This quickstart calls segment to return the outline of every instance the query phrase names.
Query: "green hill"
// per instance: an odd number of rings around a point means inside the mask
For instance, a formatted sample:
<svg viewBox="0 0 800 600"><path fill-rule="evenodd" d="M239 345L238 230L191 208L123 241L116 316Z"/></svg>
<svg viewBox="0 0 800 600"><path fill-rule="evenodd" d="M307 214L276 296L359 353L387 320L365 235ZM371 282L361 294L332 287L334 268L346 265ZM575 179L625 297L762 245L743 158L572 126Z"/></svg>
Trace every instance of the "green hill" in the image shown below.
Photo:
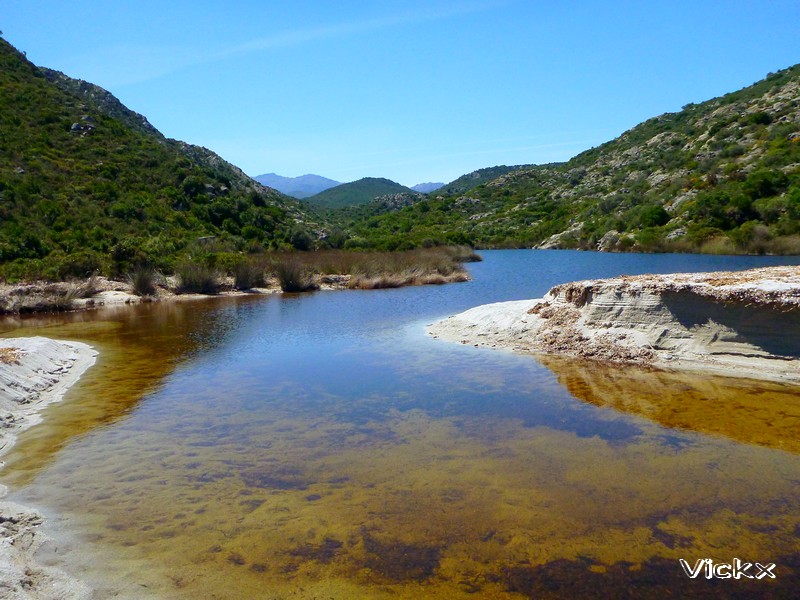
<svg viewBox="0 0 800 600"><path fill-rule="evenodd" d="M382 178L373 178L367 177L354 182L342 184L305 199L305 202L318 209L336 209L349 206L355 206L366 204L379 197L395 194L405 193L416 194L413 190L390 180Z"/></svg>
<svg viewBox="0 0 800 600"><path fill-rule="evenodd" d="M553 247L615 250L800 253L800 65L770 75L746 89L650 119L628 131L616 139L559 164L512 168L498 177L467 189L461 184L449 193L438 190L430 199L399 210L352 223L353 233L375 247L444 242L470 243L484 247Z"/></svg>
<svg viewBox="0 0 800 600"><path fill-rule="evenodd" d="M298 202L261 185L207 149L164 138L145 118L131 111L102 88L35 66L4 40L0 39L0 277L41 276L56 278L84 275L96 271L119 274L142 262L168 270L181 255L197 252L197 238L213 239L215 248L232 251L284 246L316 227L307 210Z"/></svg>
<svg viewBox="0 0 800 600"><path fill-rule="evenodd" d="M455 180L435 190L436 195L455 194L463 193L479 185L484 184L510 172L532 166L532 165L511 166L502 165L493 167L483 168L461 176Z"/></svg>

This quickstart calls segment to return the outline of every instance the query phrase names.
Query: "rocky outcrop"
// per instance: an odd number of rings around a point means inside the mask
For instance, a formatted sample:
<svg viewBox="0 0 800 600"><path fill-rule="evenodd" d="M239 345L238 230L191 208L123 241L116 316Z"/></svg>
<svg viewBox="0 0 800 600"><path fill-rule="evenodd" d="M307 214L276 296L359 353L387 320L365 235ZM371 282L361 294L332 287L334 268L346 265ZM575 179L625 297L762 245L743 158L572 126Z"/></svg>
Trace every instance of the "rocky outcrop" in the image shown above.
<svg viewBox="0 0 800 600"><path fill-rule="evenodd" d="M97 353L88 345L76 342L64 342L42 337L0 339L0 455L13 441L13 434L39 421L38 412L49 403L60 400L66 391L94 361Z"/></svg>
<svg viewBox="0 0 800 600"><path fill-rule="evenodd" d="M481 306L432 325L429 330L435 336L471 344L508 348L517 351L567 355L614 362L711 371L731 375L800 383L800 267L773 267L747 271L696 274L648 275L576 282L556 286L542 299Z"/></svg>
<svg viewBox="0 0 800 600"><path fill-rule="evenodd" d="M383 211L398 211L405 207L411 206L425 197L421 194L405 192L389 194L376 197L371 204Z"/></svg>
<svg viewBox="0 0 800 600"><path fill-rule="evenodd" d="M579 234L583 227L583 222L573 224L567 229L559 233L554 234L535 247L538 249L557 249L570 248L574 240L575 236Z"/></svg>
<svg viewBox="0 0 800 600"><path fill-rule="evenodd" d="M84 99L91 104L97 106L103 113L124 123L130 127L139 131L163 140L164 136L142 115L129 109L124 105L112 94L100 86L82 80L69 77L62 72L51 69L40 67L39 69L47 80L54 84L64 91Z"/></svg>
<svg viewBox="0 0 800 600"><path fill-rule="evenodd" d="M0 339L0 455L8 451L15 441L15 435L41 420L38 414L48 403L60 400L69 388L95 360L96 352L88 345L76 342L63 342L42 337ZM0 598L15 600L32 598L88 600L93 595L88 586L65 573L55 565L45 565L37 562L37 552L49 541L39 528L44 519L39 511L0 499ZM5 489L0 485L0 498L5 495Z"/></svg>

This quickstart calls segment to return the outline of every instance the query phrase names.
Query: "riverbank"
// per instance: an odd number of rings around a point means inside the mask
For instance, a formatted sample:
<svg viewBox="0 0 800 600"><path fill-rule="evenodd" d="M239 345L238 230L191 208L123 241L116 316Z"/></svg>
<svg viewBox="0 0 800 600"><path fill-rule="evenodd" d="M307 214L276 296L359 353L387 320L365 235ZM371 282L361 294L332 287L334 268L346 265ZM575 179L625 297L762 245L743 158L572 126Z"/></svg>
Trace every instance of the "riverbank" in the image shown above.
<svg viewBox="0 0 800 600"><path fill-rule="evenodd" d="M126 280L112 279L99 275L67 281L28 281L17 283L0 282L0 315L82 310L112 305L135 304L143 302L188 300L213 296L238 296L258 294L292 293L322 290L363 290L452 283L468 281L470 277L462 263L482 260L471 249L459 247L442 247L401 252L360 252L326 251L257 257L238 263L225 274L218 269L199 264L182 265L174 275L166 276L150 268L135 269Z"/></svg>
<svg viewBox="0 0 800 600"><path fill-rule="evenodd" d="M503 348L519 352L564 355L596 360L673 369L689 369L719 374L800 384L800 267L770 267L738 272L724 272L629 276L576 282L555 286L541 299L499 303L480 306L431 325L428 330L431 335L447 340L480 346Z"/></svg>
<svg viewBox="0 0 800 600"><path fill-rule="evenodd" d="M245 291L235 289L231 281L222 280L216 293L212 294L188 293L176 293L174 284L166 281L162 284L153 286L152 293L144 295L136 294L130 283L99 276L67 282L56 282L36 281L13 284L4 283L0 285L0 314L25 314L49 312L63 312L92 309L107 306L133 305L141 303L167 301L184 301L213 296L240 296L252 294L265 294L280 293L280 287L275 285L250 289Z"/></svg>
<svg viewBox="0 0 800 600"><path fill-rule="evenodd" d="M269 279L261 286L238 290L233 283L233 277L222 278L215 293L177 293L172 284L156 285L152 294L144 295L135 294L129 283L97 276L85 280L69 282L47 282L39 281L16 284L0 284L0 315L11 315L96 309L105 306L133 305L142 303L170 301L189 301L203 298L277 294L286 293L276 278ZM302 291L360 290L394 288L421 285L436 285L469 281L470 277L464 270L443 275L436 273L401 273L394 275L318 275L310 279Z"/></svg>
<svg viewBox="0 0 800 600"><path fill-rule="evenodd" d="M97 352L88 345L76 342L57 341L42 337L0 339L0 458L13 446L19 433L41 421L40 413L48 404L62 400L67 391L95 361ZM47 537L38 529L44 518L35 510L2 500L7 491L0 485L0 597L12 599L35 598L62 598L79 599L92 597L89 588L55 567L38 564L35 559L36 552L47 542Z"/></svg>

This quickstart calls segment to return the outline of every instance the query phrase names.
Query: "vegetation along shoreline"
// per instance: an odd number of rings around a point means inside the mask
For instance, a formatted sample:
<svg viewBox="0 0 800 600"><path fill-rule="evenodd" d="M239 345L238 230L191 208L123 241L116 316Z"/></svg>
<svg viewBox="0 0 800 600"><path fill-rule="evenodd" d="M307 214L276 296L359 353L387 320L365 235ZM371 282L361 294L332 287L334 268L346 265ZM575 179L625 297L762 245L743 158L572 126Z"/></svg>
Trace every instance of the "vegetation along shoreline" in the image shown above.
<svg viewBox="0 0 800 600"><path fill-rule="evenodd" d="M462 263L482 260L480 256L467 247L436 247L398 252L352 252L333 250L303 253L299 252L272 253L255 256L215 255L203 262L183 262L169 276L147 266L136 267L123 279L113 279L98 275L67 281L25 281L13 283L0 283L0 314L19 314L89 309L111 304L131 304L152 301L193 299L199 296L286 293L297 293L317 290L372 289L396 288L412 285L433 285L467 281L470 277Z"/></svg>

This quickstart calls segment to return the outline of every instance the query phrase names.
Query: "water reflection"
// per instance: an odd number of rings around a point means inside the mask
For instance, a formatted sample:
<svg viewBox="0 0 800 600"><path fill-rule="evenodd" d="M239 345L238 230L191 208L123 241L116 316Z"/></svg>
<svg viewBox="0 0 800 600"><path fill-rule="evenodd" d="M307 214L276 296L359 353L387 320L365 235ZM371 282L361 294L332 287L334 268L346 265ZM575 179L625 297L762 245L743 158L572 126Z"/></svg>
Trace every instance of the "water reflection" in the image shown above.
<svg viewBox="0 0 800 600"><path fill-rule="evenodd" d="M577 398L590 404L644 417L668 428L724 436L741 442L800 453L800 394L796 386L703 375L689 372L679 372L596 364L559 357L542 356L537 359L552 370L567 390ZM665 441L675 440L675 436L670 436Z"/></svg>
<svg viewBox="0 0 800 600"><path fill-rule="evenodd" d="M11 486L25 485L73 439L80 437L100 426L108 426L128 416L143 398L157 390L164 380L178 365L222 343L231 333L232 324L238 321L231 316L238 306L246 306L252 299L238 298L227 301L225 305L207 301L200 301L111 307L89 312L4 318L0 322L0 329L4 336L21 336L42 335L56 339L78 340L92 345L99 351L97 362L82 377L79 385L69 391L62 402L49 406L44 413L44 421L20 436L12 453L6 456L2 477Z"/></svg>
<svg viewBox="0 0 800 600"><path fill-rule="evenodd" d="M2 474L18 501L42 506L50 516L49 533L79 536L68 568L98 585L104 596L205 598L632 597L760 593L761 587L713 589L688 583L677 565L677 559L744 557L778 563L781 579L768 590L779 598L796 574L800 509L796 419L798 403L789 390L776 386L542 360L443 343L422 336L420 320L489 299L490 265L482 264L484 280L445 288L231 300L137 307L106 316L100 313L43 319L34 332L98 344L102 358L64 403L50 407L44 424L22 435Z"/></svg>

